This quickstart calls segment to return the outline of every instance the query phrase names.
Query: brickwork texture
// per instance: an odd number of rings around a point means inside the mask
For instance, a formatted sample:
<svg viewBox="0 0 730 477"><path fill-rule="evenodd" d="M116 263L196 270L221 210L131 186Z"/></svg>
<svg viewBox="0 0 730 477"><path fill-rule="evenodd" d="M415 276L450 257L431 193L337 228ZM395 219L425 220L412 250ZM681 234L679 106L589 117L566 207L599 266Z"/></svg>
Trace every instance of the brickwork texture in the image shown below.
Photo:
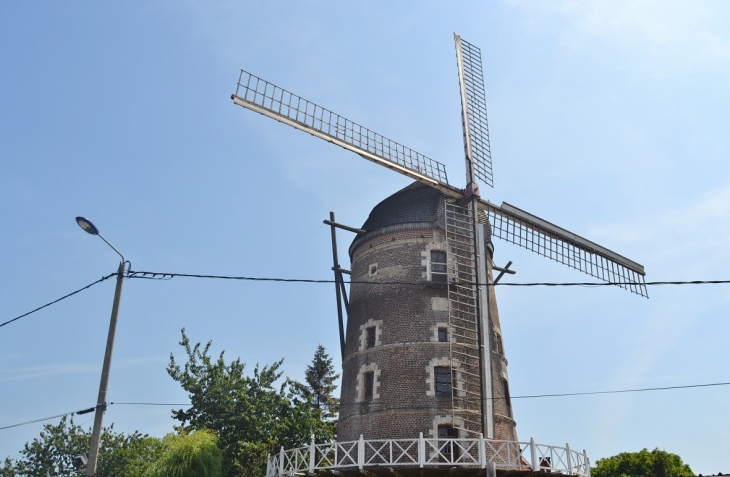
<svg viewBox="0 0 730 477"><path fill-rule="evenodd" d="M337 430L337 441L356 440L361 434L367 439L415 438L421 432L427 437L435 437L438 425L449 424L460 430L464 423L452 421L452 396L434 392L433 363L449 357L449 343L436 340L435 330L449 322L448 308L444 306L448 292L445 285L428 281L422 252L432 249L446 249L443 218L443 196L436 190L419 190L420 186L414 184L377 205L364 227L366 233L358 235L350 249L352 280L351 288L342 376L341 407ZM490 375L494 398L495 439L517 440L516 427L508 397L507 363L505 359L494 287L490 287L489 347L492 354ZM374 391L369 394L362 375L366 372L374 372ZM377 340L368 346L366 329L377 325ZM414 200L418 201L418 210L426 210L429 215L414 216L411 212ZM458 437L475 437L462 429ZM377 212L382 216L387 211L387 221L373 215ZM489 280L492 280L490 260L487 260ZM368 223L376 223L376 227L367 228ZM408 282L400 284L385 283L393 281Z"/></svg>

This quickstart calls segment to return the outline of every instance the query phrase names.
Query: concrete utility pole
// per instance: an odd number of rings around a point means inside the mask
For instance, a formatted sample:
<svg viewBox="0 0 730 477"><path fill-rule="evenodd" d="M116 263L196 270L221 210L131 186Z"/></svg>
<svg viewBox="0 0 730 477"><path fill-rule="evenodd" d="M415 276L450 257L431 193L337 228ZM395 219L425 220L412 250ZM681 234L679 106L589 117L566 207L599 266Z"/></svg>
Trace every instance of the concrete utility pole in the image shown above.
<svg viewBox="0 0 730 477"><path fill-rule="evenodd" d="M94 477L96 472L103 418L107 406L106 397L115 337L119 306L121 298L122 288L126 262L123 255L101 235L96 227L89 221L82 217L77 217L76 220L80 227L90 234L98 236L123 258L118 267L116 285L105 352L97 402L95 409L95 416L85 477Z"/></svg>

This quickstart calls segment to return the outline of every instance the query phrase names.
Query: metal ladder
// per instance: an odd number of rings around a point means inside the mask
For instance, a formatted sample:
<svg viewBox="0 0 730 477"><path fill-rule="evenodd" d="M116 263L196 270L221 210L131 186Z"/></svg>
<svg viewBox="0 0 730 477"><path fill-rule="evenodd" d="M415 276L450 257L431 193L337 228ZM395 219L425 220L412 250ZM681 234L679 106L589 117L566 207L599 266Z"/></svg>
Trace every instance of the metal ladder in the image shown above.
<svg viewBox="0 0 730 477"><path fill-rule="evenodd" d="M448 277L449 325L449 348L452 370L452 385L455 392L452 392L452 418L455 425L459 419L465 423L460 428L471 434L478 434L482 432L482 387L480 370L481 366L479 343L479 319L478 296L476 287L477 275L475 268L476 244L472 211L469 207L462 207L446 199L445 209Z"/></svg>

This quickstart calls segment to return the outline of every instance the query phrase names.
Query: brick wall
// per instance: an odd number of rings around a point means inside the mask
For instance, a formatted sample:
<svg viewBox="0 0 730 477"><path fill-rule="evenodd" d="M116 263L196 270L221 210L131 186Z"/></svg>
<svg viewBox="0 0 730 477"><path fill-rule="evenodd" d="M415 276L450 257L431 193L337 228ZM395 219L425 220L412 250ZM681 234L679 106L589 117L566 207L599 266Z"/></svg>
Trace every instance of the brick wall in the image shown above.
<svg viewBox="0 0 730 477"><path fill-rule="evenodd" d="M442 286L427 282L422 252L435 248L445 248L443 225L420 223L388 228L387 234L381 230L356 241L352 250L352 281L364 281L368 284L351 284L349 312L346 335L345 358L343 364L340 415L337 432L339 441L355 440L362 434L366 439L415 438L421 432L427 437L434 437L438 425L451 422L451 396L433 394L433 363L449 357L449 344L435 340L435 329L449 321L448 308L444 306L447 290ZM494 398L505 397L506 364L502 350L496 302L492 288L490 297L492 322L491 347L494 351L491 370ZM495 399L495 439L516 440L515 426L510 408L503 399ZM373 399L363 399L363 383L362 374L364 370L376 370L376 392ZM378 331L376 346L369 348L363 346L365 328L376 325ZM414 282L418 284L382 284L389 281ZM455 427L464 426L457 421Z"/></svg>

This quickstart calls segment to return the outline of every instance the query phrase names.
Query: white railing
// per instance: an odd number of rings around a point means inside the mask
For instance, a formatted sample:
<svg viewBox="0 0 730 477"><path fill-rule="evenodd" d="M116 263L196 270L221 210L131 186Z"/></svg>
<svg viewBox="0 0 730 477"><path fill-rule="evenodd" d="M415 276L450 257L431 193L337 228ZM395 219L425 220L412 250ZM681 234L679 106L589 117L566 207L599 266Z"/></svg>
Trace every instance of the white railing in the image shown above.
<svg viewBox="0 0 730 477"><path fill-rule="evenodd" d="M313 441L307 446L286 450L282 447L278 455L268 455L266 477L280 477L320 470L356 468L361 469L380 466L389 467L436 467L441 466L456 467L483 468L494 465L494 469L551 472L590 477L589 460L584 451L580 453L571 449L567 443L565 447L534 443L533 438L528 442L503 441L483 439L481 435L477 438L434 439L424 438L422 432L417 439L394 439L366 440L361 435L360 440L317 444Z"/></svg>

